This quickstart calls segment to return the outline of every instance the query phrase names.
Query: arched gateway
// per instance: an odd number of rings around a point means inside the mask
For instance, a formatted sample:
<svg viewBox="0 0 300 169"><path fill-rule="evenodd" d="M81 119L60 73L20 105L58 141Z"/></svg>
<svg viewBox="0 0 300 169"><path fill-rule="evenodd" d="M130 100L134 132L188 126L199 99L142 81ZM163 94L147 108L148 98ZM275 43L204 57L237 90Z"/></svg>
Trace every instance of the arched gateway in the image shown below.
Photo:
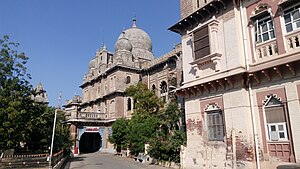
<svg viewBox="0 0 300 169"><path fill-rule="evenodd" d="M102 144L103 140L102 138L103 134L103 130L100 129L102 128L96 127L81 127L83 128L79 128L79 133L82 135L79 135L79 152L82 153L91 153L99 151L102 147L103 143ZM102 136L101 135L102 133Z"/></svg>

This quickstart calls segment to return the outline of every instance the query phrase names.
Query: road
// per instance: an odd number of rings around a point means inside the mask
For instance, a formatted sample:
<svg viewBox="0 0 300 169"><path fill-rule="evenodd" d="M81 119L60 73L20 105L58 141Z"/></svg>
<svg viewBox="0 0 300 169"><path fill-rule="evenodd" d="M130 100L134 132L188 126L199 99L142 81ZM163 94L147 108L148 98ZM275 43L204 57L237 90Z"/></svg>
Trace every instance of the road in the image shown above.
<svg viewBox="0 0 300 169"><path fill-rule="evenodd" d="M103 154L99 152L95 152L97 153L84 154L74 157L71 160L65 167L65 169L151 169L165 169L167 168L155 165L145 164L138 162L137 162L132 159L123 157L115 156L111 154Z"/></svg>

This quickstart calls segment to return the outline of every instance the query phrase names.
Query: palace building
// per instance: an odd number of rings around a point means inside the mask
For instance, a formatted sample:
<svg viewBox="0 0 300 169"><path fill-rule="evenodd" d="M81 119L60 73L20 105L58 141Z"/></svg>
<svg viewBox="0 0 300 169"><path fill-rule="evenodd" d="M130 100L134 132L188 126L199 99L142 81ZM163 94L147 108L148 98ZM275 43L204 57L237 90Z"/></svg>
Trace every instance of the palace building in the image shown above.
<svg viewBox="0 0 300 169"><path fill-rule="evenodd" d="M182 147L181 164L184 169L214 168L219 169L231 168L244 169L264 168L272 169L282 165L293 165L300 162L300 116L300 2L295 0L180 0L181 10L181 19L169 29L181 35L182 39L182 51L183 85L176 92L185 99L185 105L187 141L187 145Z"/></svg>
<svg viewBox="0 0 300 169"><path fill-rule="evenodd" d="M126 88L139 82L143 82L160 97L162 97L167 103L170 98L168 97L175 92L182 82L181 44L177 45L168 53L156 59L152 52L152 42L150 36L143 30L137 27L135 18L132 26L121 33L115 44L115 51L110 53L104 45L96 53L95 57L90 62L88 72L84 75L82 84L80 86L82 89L82 96L75 96L72 100L68 100L65 105L66 119L70 126L71 133L75 141L74 142L73 150L75 154L98 151L113 152L115 148L108 141L108 137L112 132L111 126L116 119L121 118L132 118L134 100L124 94ZM177 98L179 104L183 104L182 98Z"/></svg>

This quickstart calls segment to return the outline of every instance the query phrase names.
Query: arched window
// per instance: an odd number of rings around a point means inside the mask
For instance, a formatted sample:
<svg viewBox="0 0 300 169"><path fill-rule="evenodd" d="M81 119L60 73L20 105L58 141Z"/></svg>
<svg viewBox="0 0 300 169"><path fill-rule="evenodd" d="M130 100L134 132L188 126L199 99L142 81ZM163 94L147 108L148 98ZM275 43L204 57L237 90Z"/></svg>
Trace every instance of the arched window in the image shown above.
<svg viewBox="0 0 300 169"><path fill-rule="evenodd" d="M206 122L207 126L208 138L210 141L224 141L224 126L222 110L216 105L218 104L208 104L205 110L206 116Z"/></svg>
<svg viewBox="0 0 300 169"><path fill-rule="evenodd" d="M269 95L266 98L265 102L264 100L264 109L266 122L268 133L268 139L272 141L277 141L288 140L287 126L286 122L287 123L285 115L284 107L280 99L275 95Z"/></svg>
<svg viewBox="0 0 300 169"><path fill-rule="evenodd" d="M110 113L114 113L115 111L115 101L113 99L110 103Z"/></svg>
<svg viewBox="0 0 300 169"><path fill-rule="evenodd" d="M161 96L166 96L167 94L167 89L168 91L167 87L167 83L164 81L162 81L160 85L161 92Z"/></svg>
<svg viewBox="0 0 300 169"><path fill-rule="evenodd" d="M152 86L152 91L155 91L156 89L156 87L154 83Z"/></svg>
<svg viewBox="0 0 300 169"><path fill-rule="evenodd" d="M129 111L133 108L131 106L132 102L131 104L131 98L128 98L127 101L127 111Z"/></svg>
<svg viewBox="0 0 300 169"><path fill-rule="evenodd" d="M132 83L131 82L131 78L132 77L128 76L126 78L126 84Z"/></svg>

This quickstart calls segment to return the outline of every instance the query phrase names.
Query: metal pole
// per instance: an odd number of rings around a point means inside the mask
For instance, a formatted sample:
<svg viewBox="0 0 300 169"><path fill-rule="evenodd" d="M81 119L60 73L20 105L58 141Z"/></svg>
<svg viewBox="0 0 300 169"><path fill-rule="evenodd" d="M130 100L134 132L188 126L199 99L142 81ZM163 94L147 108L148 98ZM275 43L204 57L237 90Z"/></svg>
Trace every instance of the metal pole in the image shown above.
<svg viewBox="0 0 300 169"><path fill-rule="evenodd" d="M52 136L51 145L49 159L49 168L52 168L51 164L52 156L53 149L54 137L55 132L56 122L57 110L59 109L55 109L55 113L54 117L53 128Z"/></svg>

